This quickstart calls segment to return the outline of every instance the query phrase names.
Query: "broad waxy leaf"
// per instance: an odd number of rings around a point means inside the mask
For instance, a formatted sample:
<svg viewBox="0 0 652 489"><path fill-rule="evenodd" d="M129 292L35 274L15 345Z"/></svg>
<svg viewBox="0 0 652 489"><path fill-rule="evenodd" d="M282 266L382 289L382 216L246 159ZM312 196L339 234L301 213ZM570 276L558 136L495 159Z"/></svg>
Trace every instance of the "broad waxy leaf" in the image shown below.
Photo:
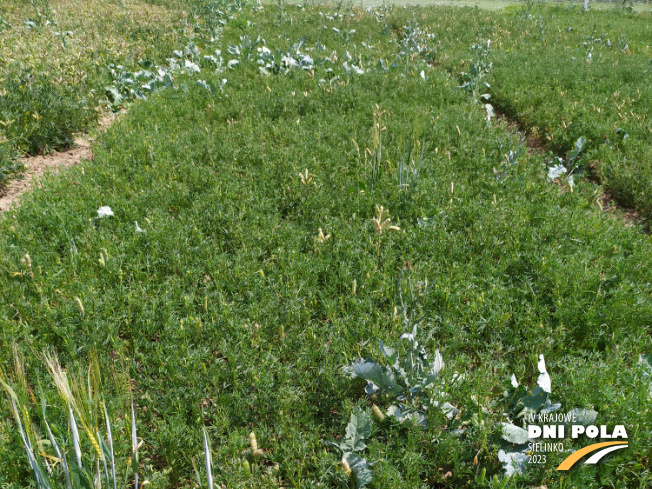
<svg viewBox="0 0 652 489"><path fill-rule="evenodd" d="M597 418L598 414L596 411L588 409L580 408L575 408L568 413L572 423L574 424L587 426L588 425L594 424Z"/></svg>
<svg viewBox="0 0 652 489"><path fill-rule="evenodd" d="M545 405L548 398L548 393L542 392L536 395L528 396L524 397L522 401L525 407L534 411L537 412Z"/></svg>
<svg viewBox="0 0 652 489"><path fill-rule="evenodd" d="M380 341L379 339L379 348L381 352L389 361L389 363L393 364L396 360L397 356L396 351L394 348L386 347L381 339Z"/></svg>
<svg viewBox="0 0 652 489"><path fill-rule="evenodd" d="M559 164L548 169L548 177L552 180L554 180L561 177L561 176L567 172L567 170L563 165Z"/></svg>
<svg viewBox="0 0 652 489"><path fill-rule="evenodd" d="M372 480L372 475L370 469L371 464L370 464L364 459L353 453L344 453L344 457L349 464L352 473L355 479L356 485L359 489L366 487Z"/></svg>
<svg viewBox="0 0 652 489"><path fill-rule="evenodd" d="M496 116L495 111L492 105L487 103L486 105L485 103L485 109L487 116L487 120L490 120Z"/></svg>
<svg viewBox="0 0 652 489"><path fill-rule="evenodd" d="M522 444L527 443L528 439L528 432L524 429L512 424L507 423L503 423L502 434L502 438L507 441L514 444Z"/></svg>
<svg viewBox="0 0 652 489"><path fill-rule="evenodd" d="M539 377L537 381L537 385L546 392L549 393L551 392L551 380L549 374L547 373L544 356L539 354L538 368L540 373Z"/></svg>
<svg viewBox="0 0 652 489"><path fill-rule="evenodd" d="M527 454L520 452L506 452L503 449L498 452L498 460L503 463L504 474L509 477L515 473L520 474L524 474L527 461Z"/></svg>
<svg viewBox="0 0 652 489"><path fill-rule="evenodd" d="M645 370L647 371L647 373L652 375L652 354L642 354L640 355L639 356L639 363L643 365Z"/></svg>
<svg viewBox="0 0 652 489"><path fill-rule="evenodd" d="M340 448L345 452L363 451L366 447L364 440L370 436L371 432L371 421L369 413L365 411L358 411L351 414L350 420L346 429L346 438L344 442L340 444Z"/></svg>
<svg viewBox="0 0 652 489"><path fill-rule="evenodd" d="M366 391L372 394L380 390L396 395L400 394L402 390L397 383L394 373L388 367L383 367L375 361L368 359L359 359L351 364L346 368L354 378L358 378L363 379L370 383L372 388Z"/></svg>
<svg viewBox="0 0 652 489"><path fill-rule="evenodd" d="M427 417L423 412L412 410L405 409L400 406L402 405L393 405L388 408L387 413L388 416L396 418L400 423L407 421L411 421L414 425L418 425L423 427L427 427Z"/></svg>
<svg viewBox="0 0 652 489"><path fill-rule="evenodd" d="M561 403L555 403L553 406L548 399L546 402L546 406L539 412L542 414L546 414L558 411L561 407Z"/></svg>
<svg viewBox="0 0 652 489"><path fill-rule="evenodd" d="M123 102L123 98L117 88L113 87L108 87L104 90L106 90L106 94L111 103L115 105L119 105Z"/></svg>
<svg viewBox="0 0 652 489"><path fill-rule="evenodd" d="M438 350L436 350L434 359L429 365L429 370L427 378L427 383L434 381L439 375L444 366L444 364L442 356Z"/></svg>
<svg viewBox="0 0 652 489"><path fill-rule="evenodd" d="M453 419L459 413L459 409L458 409L454 406L448 402L445 402L441 407L442 412L445 414L448 419Z"/></svg>

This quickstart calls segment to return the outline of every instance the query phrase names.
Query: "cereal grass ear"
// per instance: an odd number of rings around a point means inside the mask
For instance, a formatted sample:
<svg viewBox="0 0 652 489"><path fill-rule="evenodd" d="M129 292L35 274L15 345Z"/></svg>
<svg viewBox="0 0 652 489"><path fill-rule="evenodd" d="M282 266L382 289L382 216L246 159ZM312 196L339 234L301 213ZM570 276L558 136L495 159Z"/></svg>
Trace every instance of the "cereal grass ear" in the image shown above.
<svg viewBox="0 0 652 489"><path fill-rule="evenodd" d="M72 412L76 413L79 418L82 428L88 437L92 445L100 460L102 460L103 456L98 439L95 434L90 425L89 414L82 409L82 407L87 408L86 404L81 405L77 398L73 394L66 372L62 368L56 355L52 355L45 353L44 359L62 400L67 404L70 412L69 419L70 417L71 430L73 426L78 436L76 421ZM78 456L78 464L81 468L81 455ZM90 397L88 402L92 404Z"/></svg>

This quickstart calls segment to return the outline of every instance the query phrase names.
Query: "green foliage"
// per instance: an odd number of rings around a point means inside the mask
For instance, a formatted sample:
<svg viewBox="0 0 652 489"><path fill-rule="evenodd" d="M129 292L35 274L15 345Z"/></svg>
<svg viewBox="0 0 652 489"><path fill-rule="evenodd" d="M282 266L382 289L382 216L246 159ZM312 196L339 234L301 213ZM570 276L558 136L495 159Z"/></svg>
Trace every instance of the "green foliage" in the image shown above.
<svg viewBox="0 0 652 489"><path fill-rule="evenodd" d="M510 419L520 419L523 426L542 424L548 424L541 416L557 412L561 407L561 403L551 404L551 380L547 371L543 355L539 355L538 367L539 373L536 386L529 395L526 388L518 383L516 377L512 375L511 383L512 389L506 390L501 401L508 421L502 423L501 438L512 445L512 450L508 452L501 450L498 455L499 459L504 465L505 475L510 476L515 473L524 474L526 467L526 453L529 449L528 445L529 439L527 429L514 424ZM594 410L574 408L561 418L567 420L574 420L574 424L590 425L595 423L598 413Z"/></svg>
<svg viewBox="0 0 652 489"><path fill-rule="evenodd" d="M362 452L367 446L364 440L368 439L371 434L371 419L369 413L365 411L359 410L352 413L347 427L344 441L338 444L331 441L329 444L340 450L342 454L342 461L343 469L347 475L353 477L358 488L364 488L372 481L371 464L354 452Z"/></svg>
<svg viewBox="0 0 652 489"><path fill-rule="evenodd" d="M440 352L436 351L433 359L429 360L426 350L418 341L418 324L414 322L411 333L404 333L399 340L399 348L395 349L386 347L381 340L379 350L386 367L372 359L360 359L347 366L346 370L352 378L362 379L367 382L365 393L370 396L376 396L397 401L388 408L388 415L394 417L400 422L409 421L422 426L428 425L426 412L430 406L439 406L440 389L442 385L440 374L444 364ZM447 401L441 408L450 419L454 418L458 411ZM405 342L403 358L400 354L401 342ZM406 320L407 325L412 321Z"/></svg>
<svg viewBox="0 0 652 489"><path fill-rule="evenodd" d="M652 105L652 92L646 80L650 74L648 38L650 34L649 15L633 15L615 11L574 12L568 9L535 7L538 13L525 19L518 16L493 17L491 21L499 23L493 29L501 46L492 51L494 68L490 76L492 103L515 120L536 139L560 156L574 149L575 142L581 137L586 138L584 155L587 173L604 185L611 195L624 205L635 208L649 218L652 207L652 190L649 184L652 173L649 139L651 127L649 109ZM483 28L490 28L488 23L480 22ZM544 24L548 27L542 31L538 28ZM507 31L509 35L503 36L497 33Z"/></svg>
<svg viewBox="0 0 652 489"><path fill-rule="evenodd" d="M424 157L426 145L425 139L423 139L416 149L420 149L417 156L416 162L412 154L413 148L413 144L411 140L408 142L399 162L398 175L398 185L401 197L401 202L404 204L411 202L413 196L417 188L420 173L425 157Z"/></svg>
<svg viewBox="0 0 652 489"><path fill-rule="evenodd" d="M21 162L17 160L17 155L13 147L8 142L0 143L0 192L4 185L11 175L23 169L23 166Z"/></svg>
<svg viewBox="0 0 652 489"><path fill-rule="evenodd" d="M57 358L45 355L45 364L50 371L51 379L59 393L61 409L56 409L66 413L70 437L64 437L65 429L58 428L56 423L50 424L46 412L49 401L45 392L40 390L40 406L35 405L37 401L28 383L23 360L14 345L15 373L12 380L0 372L0 385L5 393L22 441L22 447L38 489L48 489L62 487L69 489L87 489L104 486L108 489L117 487L116 466L111 424L106 405L99 390L103 384L97 357L93 354L87 373L87 384L77 378L69 380L68 375L59 364ZM82 443L79 425L86 436L87 444ZM132 426L136 423L132 407ZM100 429L101 417L105 423ZM111 391L104 385L106 394ZM105 430L106 438L100 433ZM99 412L100 403L103 413Z"/></svg>
<svg viewBox="0 0 652 489"><path fill-rule="evenodd" d="M572 194L548 182L545 156L524 151L509 160L511 178L495 178L506 154L516 154L522 137L499 120L487 125L485 109L459 88L457 76L478 38L492 39L492 104L512 58L520 61L515 78L538 62L515 48L542 52L536 24L514 27L514 16L465 9L337 8L291 6L235 9L221 3L212 5L221 37L208 45L212 30L200 10L179 33L170 22L141 26L150 45L143 54L106 59L131 74L147 69L136 64L143 58L168 69L167 56L197 64L202 73L174 73L174 88L159 91L136 103L96 144L94 162L84 162L24 196L19 209L0 218L0 352L10 351L13 340L24 346L30 379L40 379L55 439L69 450L68 417L35 352L54 347L70 372L85 368L94 344L102 366L124 357L131 378L140 437L138 479L162 488L194 486L193 464L206 459L202 426L211 442L213 477L216 487L346 487L352 483L323 440L338 440L353 408L369 400L341 371L358 358L374 359L381 379L393 373L397 392L377 401L385 411L391 404L427 414L427 427L387 417L364 441L364 458L374 461L372 486L381 487L612 487L649 486L649 377L642 378L638 355L651 351L652 265L647 234L599 211L595 184L578 180ZM501 459L502 381L513 373L532 386L531 352L542 353L555 375L555 403L600 411L600 423L627 425L631 446L594 466L560 475L549 462L504 479ZM0 485L27 487L32 477L14 416L7 409L0 418ZM427 141L418 181L408 205L400 204L399 163L406 141ZM414 19L434 30L435 64L401 53L402 28ZM132 454L128 400L120 402L113 424L118 480L132 484L125 467ZM371 184L365 148L374 148L373 111L382 106L382 176ZM572 11L555 10L555 21L546 16L545 40L581 31L581 43L593 30L578 24L567 34L566 19L585 19ZM641 38L637 29L623 33L633 55L619 54L620 73L634 83ZM383 235L382 254L371 222L382 203L401 230ZM596 140L585 126L563 148L549 148L563 156L582 135L588 140L581 156L590 169ZM542 110L574 94L557 92L529 91ZM609 138L614 159L634 142L635 128L618 124L630 137ZM255 426L265 457L250 461L247 435ZM437 347L447 364L431 386L428 381ZM454 402L460 412L452 419L430 400ZM412 300L400 285L407 279L424 293ZM586 66L586 51L575 38L576 65ZM377 352L378 340L395 348L396 360ZM108 71L98 86L100 99L111 84ZM598 66L597 53L611 49L595 42L591 66ZM584 126L601 123L595 112L585 112ZM86 461L91 450L89 436L80 432ZM97 209L108 205L114 216L97 219ZM0 353L0 366L8 370L10 359ZM576 89L571 75L558 81Z"/></svg>
<svg viewBox="0 0 652 489"><path fill-rule="evenodd" d="M575 143L574 148L568 152L565 160L559 157L555 158L557 165L548 168L548 178L567 184L572 189L575 185L573 176L578 170L582 171L583 160L580 156L584 149L587 140L581 136Z"/></svg>
<svg viewBox="0 0 652 489"><path fill-rule="evenodd" d="M104 87L112 81L116 71L109 68L113 65L125 66L124 70L133 70L137 53L158 61L168 55L175 40L183 36L183 29L176 33L173 25L157 24L157 20L173 21L181 15L146 8L139 2L118 9L113 0L101 0L79 7L76 2L63 2L55 11L47 0L34 0L16 5L0 22L0 77L3 81L0 90L0 185L21 169L20 165L11 163L15 155L35 155L68 148L73 144L73 134L88 129L98 118L105 98ZM154 22L146 28L142 27L148 15L152 15ZM140 84L157 82L149 79Z"/></svg>
<svg viewBox="0 0 652 489"><path fill-rule="evenodd" d="M491 40L480 39L470 47L473 55L468 72L462 72L460 75L462 83L459 88L468 92L472 95L474 99L478 99L481 91L485 92L491 88L490 84L486 80L491 72L494 64L490 61L490 50Z"/></svg>

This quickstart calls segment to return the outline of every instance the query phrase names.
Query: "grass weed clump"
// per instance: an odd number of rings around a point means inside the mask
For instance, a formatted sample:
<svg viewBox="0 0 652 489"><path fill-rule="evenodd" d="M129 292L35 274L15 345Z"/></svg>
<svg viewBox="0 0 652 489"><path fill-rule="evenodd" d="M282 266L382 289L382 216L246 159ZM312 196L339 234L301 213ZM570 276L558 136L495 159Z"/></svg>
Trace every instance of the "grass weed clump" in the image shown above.
<svg viewBox="0 0 652 489"><path fill-rule="evenodd" d="M66 487L70 489L97 487L116 488L118 484L116 472L116 460L111 422L104 395L112 391L106 385L107 376L102 377L97 353L91 352L88 370L71 379L55 355L45 354L42 359L51 381L59 395L51 398L47 390L39 381L37 394L28 382L24 361L14 344L14 373L10 376L0 370L0 384L8 401L7 405L15 420L31 474L38 488ZM137 486L137 452L134 448L134 465L119 466L119 473L134 473ZM124 386L117 386L118 397L125 395ZM135 436L135 419L132 405L132 432ZM48 419L48 407L53 409ZM117 376L115 380L122 381L123 377Z"/></svg>

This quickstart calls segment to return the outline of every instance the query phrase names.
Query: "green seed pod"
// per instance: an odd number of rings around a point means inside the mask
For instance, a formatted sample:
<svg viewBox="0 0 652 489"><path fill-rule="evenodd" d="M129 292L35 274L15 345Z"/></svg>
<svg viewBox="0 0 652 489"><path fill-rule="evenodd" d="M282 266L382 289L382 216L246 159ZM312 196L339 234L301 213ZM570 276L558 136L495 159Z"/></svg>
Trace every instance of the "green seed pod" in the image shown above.
<svg viewBox="0 0 652 489"><path fill-rule="evenodd" d="M245 476L246 479L249 479L251 476L251 468L249 462L246 460L244 460L242 464L242 466Z"/></svg>

